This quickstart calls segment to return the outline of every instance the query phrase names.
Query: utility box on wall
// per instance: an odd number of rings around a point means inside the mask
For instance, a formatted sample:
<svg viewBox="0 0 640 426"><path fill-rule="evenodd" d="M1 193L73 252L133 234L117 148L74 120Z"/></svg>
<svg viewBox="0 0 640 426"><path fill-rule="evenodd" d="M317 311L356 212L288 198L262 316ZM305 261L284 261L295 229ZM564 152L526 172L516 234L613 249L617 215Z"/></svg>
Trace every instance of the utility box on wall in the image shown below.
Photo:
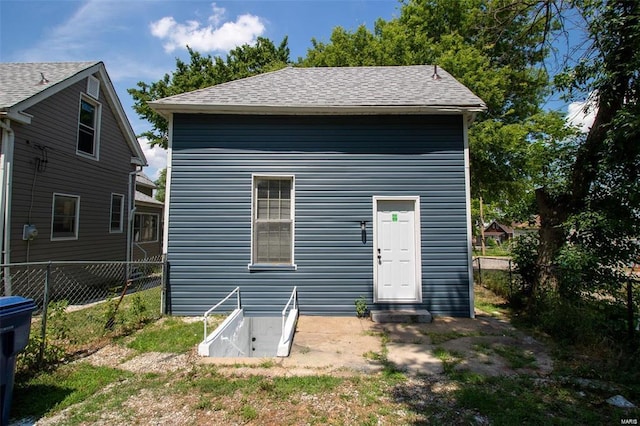
<svg viewBox="0 0 640 426"><path fill-rule="evenodd" d="M35 239L38 235L38 231L35 225L29 224L25 224L23 230L23 240L27 241L31 241Z"/></svg>

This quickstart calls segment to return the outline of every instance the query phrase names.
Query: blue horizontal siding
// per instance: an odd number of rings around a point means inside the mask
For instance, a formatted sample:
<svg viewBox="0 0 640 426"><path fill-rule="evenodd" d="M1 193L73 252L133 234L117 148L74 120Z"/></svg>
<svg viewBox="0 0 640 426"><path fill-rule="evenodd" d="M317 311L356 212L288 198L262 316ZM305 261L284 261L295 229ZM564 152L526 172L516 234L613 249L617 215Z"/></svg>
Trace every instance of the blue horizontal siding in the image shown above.
<svg viewBox="0 0 640 426"><path fill-rule="evenodd" d="M173 127L168 246L168 258L171 266L170 297L173 314L200 315L237 286L241 287L243 304L250 314L270 315L282 309L293 287L297 285L302 314L351 315L355 313L354 300L365 295L371 307L373 290L372 199L374 195L420 195L421 223L423 304L410 306L425 308L436 314L468 316L470 312L462 116L249 116L175 115ZM251 174L278 174L295 175L295 271L249 271L251 238ZM361 243L360 223L367 220L367 243Z"/></svg>

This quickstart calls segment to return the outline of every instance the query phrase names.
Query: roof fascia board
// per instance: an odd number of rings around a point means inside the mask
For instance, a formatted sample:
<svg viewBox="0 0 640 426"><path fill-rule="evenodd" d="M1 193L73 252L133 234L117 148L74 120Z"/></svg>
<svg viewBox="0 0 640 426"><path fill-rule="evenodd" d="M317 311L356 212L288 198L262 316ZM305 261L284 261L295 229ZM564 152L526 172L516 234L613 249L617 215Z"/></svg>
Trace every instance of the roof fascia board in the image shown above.
<svg viewBox="0 0 640 426"><path fill-rule="evenodd" d="M212 114L241 114L272 115L383 115L406 114L461 114L470 115L472 120L476 113L483 111L487 108L480 105L460 106L415 106L409 105L387 106L272 106L226 105L196 105L149 103L153 109L168 119L171 114L179 113Z"/></svg>
<svg viewBox="0 0 640 426"><path fill-rule="evenodd" d="M115 112L118 119L118 123L127 140L127 141L135 156L133 157L131 163L143 166L148 166L147 160L127 117L117 94L104 65L101 61L100 63L99 74L108 94L107 99L112 108Z"/></svg>
<svg viewBox="0 0 640 426"><path fill-rule="evenodd" d="M153 202L137 200L134 201L135 205L138 206L151 207L159 209L163 209L165 204L159 201L157 203ZM145 212L136 212L139 213L147 213Z"/></svg>
<svg viewBox="0 0 640 426"><path fill-rule="evenodd" d="M6 118L12 121L17 122L23 124L31 124L32 115L21 111L0 111L0 117Z"/></svg>

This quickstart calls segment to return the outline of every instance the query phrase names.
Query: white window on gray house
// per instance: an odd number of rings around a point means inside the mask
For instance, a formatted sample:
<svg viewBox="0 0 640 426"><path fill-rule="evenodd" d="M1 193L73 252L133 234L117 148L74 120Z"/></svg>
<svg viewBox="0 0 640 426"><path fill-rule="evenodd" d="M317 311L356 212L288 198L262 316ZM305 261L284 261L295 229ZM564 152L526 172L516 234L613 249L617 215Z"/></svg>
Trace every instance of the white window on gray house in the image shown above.
<svg viewBox="0 0 640 426"><path fill-rule="evenodd" d="M84 156L88 156L97 159L98 157L100 117L101 105L97 102L85 96L81 96L80 102L78 128L77 153Z"/></svg>
<svg viewBox="0 0 640 426"><path fill-rule="evenodd" d="M78 238L79 213L80 209L80 197L72 195L53 193L51 240L74 240Z"/></svg>
<svg viewBox="0 0 640 426"><path fill-rule="evenodd" d="M143 213L136 213L134 217L134 242L157 242L159 233L159 217L157 214Z"/></svg>
<svg viewBox="0 0 640 426"><path fill-rule="evenodd" d="M253 192L252 255L252 265L293 265L294 261L293 251L294 241L294 176L253 176Z"/></svg>
<svg viewBox="0 0 640 426"><path fill-rule="evenodd" d="M110 233L123 233L124 204L124 195L112 193L111 196L110 224Z"/></svg>

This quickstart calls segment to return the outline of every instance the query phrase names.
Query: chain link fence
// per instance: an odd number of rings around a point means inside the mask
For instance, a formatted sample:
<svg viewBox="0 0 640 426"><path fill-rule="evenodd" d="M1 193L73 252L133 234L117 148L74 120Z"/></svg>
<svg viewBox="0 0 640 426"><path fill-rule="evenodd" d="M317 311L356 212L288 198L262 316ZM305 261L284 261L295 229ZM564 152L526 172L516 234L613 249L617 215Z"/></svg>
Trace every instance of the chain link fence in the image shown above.
<svg viewBox="0 0 640 426"><path fill-rule="evenodd" d="M22 357L22 366L26 368L59 361L68 357L98 349L115 336L127 334L149 322L156 320L163 314L167 271L167 263L160 257L131 262L86 261L21 263L0 265L0 276L2 285L0 296L14 295L33 299L37 307L32 317L30 342Z"/></svg>
<svg viewBox="0 0 640 426"><path fill-rule="evenodd" d="M487 288L499 295L509 299L513 296L515 292L520 291L521 283L520 277L516 270L515 264L510 257L482 256L473 257L474 282L479 285Z"/></svg>

